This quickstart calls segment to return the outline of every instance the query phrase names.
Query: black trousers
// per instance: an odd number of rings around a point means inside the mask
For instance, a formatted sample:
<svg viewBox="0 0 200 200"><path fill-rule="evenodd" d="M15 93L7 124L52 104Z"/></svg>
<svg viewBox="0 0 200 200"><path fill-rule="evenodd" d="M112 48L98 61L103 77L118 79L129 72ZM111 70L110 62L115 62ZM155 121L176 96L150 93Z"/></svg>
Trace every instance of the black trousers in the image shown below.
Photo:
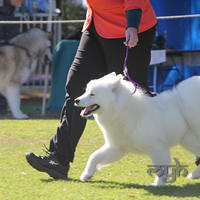
<svg viewBox="0 0 200 200"><path fill-rule="evenodd" d="M49 149L51 152L55 152L58 159L62 164L66 164L66 162L73 162L76 147L86 125L86 119L80 117L80 108L74 107L74 99L83 93L87 83L92 79L95 79L111 72L122 73L124 60L126 51L126 48L123 43L126 38L108 39L100 37L96 32L94 25L92 24L89 30L83 33L81 39L75 58L69 71L66 86L66 99L62 110L60 123L56 133L51 140ZM129 49L129 54L127 62L128 71L131 78L145 88L148 89L148 70L150 61L151 49L155 33L155 27L154 27L144 32L139 34L139 41L136 47Z"/></svg>

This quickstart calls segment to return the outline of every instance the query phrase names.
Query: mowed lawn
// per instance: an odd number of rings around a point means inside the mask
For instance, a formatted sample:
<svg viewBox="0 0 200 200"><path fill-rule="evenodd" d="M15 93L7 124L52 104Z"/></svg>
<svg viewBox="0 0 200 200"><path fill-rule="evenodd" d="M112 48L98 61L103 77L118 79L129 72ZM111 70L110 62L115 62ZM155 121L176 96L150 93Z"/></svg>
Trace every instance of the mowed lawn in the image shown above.
<svg viewBox="0 0 200 200"><path fill-rule="evenodd" d="M71 166L69 176L69 180L54 180L47 175L36 171L29 166L25 160L25 153L31 151L37 154L44 154L42 149L44 144L48 145L49 140L56 130L59 120L0 120L0 200L89 200L127 200L131 199L152 200L160 199L164 200L185 199L187 200L200 198L200 180L191 181L186 178L181 176L173 183L164 187L153 187L148 185L153 182L154 177L147 174L147 165L151 165L151 160L145 155L128 155L118 162L114 163L98 172L95 175L90 181L83 183L78 180L85 166L89 156L93 151L101 146L104 142L102 135L95 122L89 121L83 136L80 141L76 153L76 157L74 162ZM179 146L172 148L172 158L178 158L181 164L188 165L187 169L190 172L195 168L193 155Z"/></svg>

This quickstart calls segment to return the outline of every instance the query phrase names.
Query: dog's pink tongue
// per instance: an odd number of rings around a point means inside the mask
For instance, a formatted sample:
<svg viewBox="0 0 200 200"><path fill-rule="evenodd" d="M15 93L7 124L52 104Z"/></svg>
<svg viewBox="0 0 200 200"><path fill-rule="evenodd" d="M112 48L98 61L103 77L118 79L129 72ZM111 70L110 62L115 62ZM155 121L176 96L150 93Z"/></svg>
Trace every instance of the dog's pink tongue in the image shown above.
<svg viewBox="0 0 200 200"><path fill-rule="evenodd" d="M83 117L84 115L85 117L85 113L86 115L89 110L90 110L90 106L87 107L82 110L80 115Z"/></svg>
<svg viewBox="0 0 200 200"><path fill-rule="evenodd" d="M80 116L82 116L83 117L86 109L85 108L81 111Z"/></svg>

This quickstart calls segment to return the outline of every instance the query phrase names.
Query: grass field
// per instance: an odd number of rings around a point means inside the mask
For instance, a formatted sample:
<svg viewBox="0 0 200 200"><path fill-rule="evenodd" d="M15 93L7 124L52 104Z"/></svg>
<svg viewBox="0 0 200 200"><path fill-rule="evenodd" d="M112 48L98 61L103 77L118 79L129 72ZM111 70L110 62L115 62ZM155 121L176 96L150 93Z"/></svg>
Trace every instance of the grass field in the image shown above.
<svg viewBox="0 0 200 200"><path fill-rule="evenodd" d="M177 178L176 182L164 187L152 187L147 185L153 182L153 178L147 174L147 165L151 164L150 159L146 156L129 155L119 161L96 173L94 177L90 181L83 183L79 181L79 177L84 168L87 161L88 157L92 152L103 144L103 138L95 122L90 121L78 146L75 160L71 167L69 175L69 180L54 180L45 174L39 173L33 169L26 163L24 155L26 152L31 151L37 154L43 154L42 148L43 144L48 145L49 140L56 130L59 120L0 120L0 200L89 200L130 200L128 199L153 200L160 199L165 200L184 199L188 200L192 199L196 200L200 198L200 180L191 181L182 176ZM188 169L190 173L195 167L194 162L194 156L178 146L172 149L172 158L177 157L181 164L188 165Z"/></svg>

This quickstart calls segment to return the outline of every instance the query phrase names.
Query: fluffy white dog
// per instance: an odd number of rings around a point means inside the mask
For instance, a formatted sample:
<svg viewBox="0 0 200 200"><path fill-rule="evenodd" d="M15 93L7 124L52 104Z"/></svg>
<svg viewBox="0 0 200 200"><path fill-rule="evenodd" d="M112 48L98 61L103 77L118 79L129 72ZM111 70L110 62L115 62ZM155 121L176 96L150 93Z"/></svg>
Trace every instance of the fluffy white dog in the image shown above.
<svg viewBox="0 0 200 200"><path fill-rule="evenodd" d="M105 138L105 144L91 155L89 159L86 167L80 178L83 182L91 177L100 168L122 158L127 152L138 153L144 153L149 155L152 161L155 166L165 166L171 164L170 157L170 147L180 144L189 150L197 156L200 156L200 124L199 120L200 110L200 77L196 76L183 81L175 88L171 91L167 91L160 94L153 98L146 95L138 88L133 95L134 87L130 82L123 80L123 76L112 73L101 78L88 83L85 93L74 101L76 106L85 107L81 114L82 116L87 117L93 114ZM167 181L167 176L163 175L155 177L154 185L164 185ZM192 179L200 177L200 165L189 175ZM155 170L159 173L158 169Z"/></svg>

